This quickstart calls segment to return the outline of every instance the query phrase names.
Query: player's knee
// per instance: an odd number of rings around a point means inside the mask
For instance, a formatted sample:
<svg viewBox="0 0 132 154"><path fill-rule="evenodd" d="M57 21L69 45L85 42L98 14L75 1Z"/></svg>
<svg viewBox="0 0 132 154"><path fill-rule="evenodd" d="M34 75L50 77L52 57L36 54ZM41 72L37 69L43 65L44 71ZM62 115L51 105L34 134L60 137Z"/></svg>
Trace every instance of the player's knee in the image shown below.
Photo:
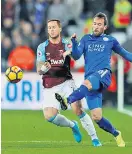
<svg viewBox="0 0 132 154"><path fill-rule="evenodd" d="M95 113L91 115L92 119L92 120L96 121L96 122L101 120L102 116L101 114L97 114Z"/></svg>
<svg viewBox="0 0 132 154"><path fill-rule="evenodd" d="M92 89L92 85L90 81L88 80L84 80L83 85L84 85L89 89L87 90L91 90Z"/></svg>

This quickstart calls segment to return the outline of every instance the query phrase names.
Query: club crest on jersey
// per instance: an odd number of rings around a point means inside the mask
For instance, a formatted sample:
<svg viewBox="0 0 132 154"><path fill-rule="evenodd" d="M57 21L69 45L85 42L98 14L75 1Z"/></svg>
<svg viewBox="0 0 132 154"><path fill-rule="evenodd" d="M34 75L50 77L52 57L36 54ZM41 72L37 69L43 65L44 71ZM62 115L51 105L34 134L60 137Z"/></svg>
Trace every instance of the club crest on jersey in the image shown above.
<svg viewBox="0 0 132 154"><path fill-rule="evenodd" d="M44 53L46 54L46 59L49 60L50 60L50 53L48 52Z"/></svg>
<svg viewBox="0 0 132 154"><path fill-rule="evenodd" d="M50 56L50 53L46 52L46 56Z"/></svg>
<svg viewBox="0 0 132 154"><path fill-rule="evenodd" d="M58 50L60 53L62 55L64 51L62 50Z"/></svg>
<svg viewBox="0 0 132 154"><path fill-rule="evenodd" d="M109 39L106 37L103 38L104 41L108 41Z"/></svg>

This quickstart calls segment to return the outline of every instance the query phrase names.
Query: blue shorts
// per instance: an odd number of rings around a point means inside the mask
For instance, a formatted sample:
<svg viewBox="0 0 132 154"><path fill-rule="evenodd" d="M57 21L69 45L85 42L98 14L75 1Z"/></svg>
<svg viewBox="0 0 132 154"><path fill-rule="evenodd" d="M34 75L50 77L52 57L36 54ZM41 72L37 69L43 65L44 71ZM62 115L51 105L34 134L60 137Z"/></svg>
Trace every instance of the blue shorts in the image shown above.
<svg viewBox="0 0 132 154"><path fill-rule="evenodd" d="M90 110L97 108L102 108L102 91L106 89L107 89L111 82L111 74L110 70L104 69L105 70L100 70L88 76L86 79L90 81L92 85L92 90L90 90L88 94L85 98L86 98L87 104Z"/></svg>

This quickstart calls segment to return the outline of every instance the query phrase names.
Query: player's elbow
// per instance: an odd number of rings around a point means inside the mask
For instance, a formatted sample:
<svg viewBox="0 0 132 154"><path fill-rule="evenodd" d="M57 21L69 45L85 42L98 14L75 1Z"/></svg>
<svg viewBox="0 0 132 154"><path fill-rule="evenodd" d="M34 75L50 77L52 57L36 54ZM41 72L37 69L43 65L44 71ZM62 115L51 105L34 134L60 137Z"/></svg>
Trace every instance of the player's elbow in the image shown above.
<svg viewBox="0 0 132 154"><path fill-rule="evenodd" d="M74 59L77 60L80 58L80 57L79 56Z"/></svg>
<svg viewBox="0 0 132 154"><path fill-rule="evenodd" d="M126 59L127 60L130 62L132 62L132 54L130 55L128 55Z"/></svg>
<svg viewBox="0 0 132 154"><path fill-rule="evenodd" d="M42 75L42 71L41 70L37 70L37 73L40 75Z"/></svg>
<svg viewBox="0 0 132 154"><path fill-rule="evenodd" d="M81 57L78 55L72 55L72 58L75 60L77 60Z"/></svg>

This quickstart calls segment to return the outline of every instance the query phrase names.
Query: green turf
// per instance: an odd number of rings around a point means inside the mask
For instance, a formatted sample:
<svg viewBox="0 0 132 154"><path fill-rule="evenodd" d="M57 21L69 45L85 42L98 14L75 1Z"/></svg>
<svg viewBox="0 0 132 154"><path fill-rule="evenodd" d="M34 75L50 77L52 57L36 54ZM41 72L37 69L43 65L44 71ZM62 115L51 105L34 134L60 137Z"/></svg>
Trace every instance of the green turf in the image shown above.
<svg viewBox="0 0 132 154"><path fill-rule="evenodd" d="M132 111L132 105L126 105L125 104L124 109L130 110L128 111Z"/></svg>
<svg viewBox="0 0 132 154"><path fill-rule="evenodd" d="M132 117L119 113L113 109L104 109L104 114L117 128L121 130L125 141L126 141L126 148L121 148L117 147L115 141L111 135L107 133L96 127L98 135L104 146L98 148L94 148L91 144L91 141L86 132L80 126L83 137L83 141L79 144L74 141L73 137L69 128L61 128L53 125L49 123L44 120L43 115L41 111L2 111L1 115L2 117L1 130L2 128L2 147L1 145L2 154L132 154ZM61 113L72 119L76 119L79 123L79 119L74 115L73 115L71 111L66 111Z"/></svg>

